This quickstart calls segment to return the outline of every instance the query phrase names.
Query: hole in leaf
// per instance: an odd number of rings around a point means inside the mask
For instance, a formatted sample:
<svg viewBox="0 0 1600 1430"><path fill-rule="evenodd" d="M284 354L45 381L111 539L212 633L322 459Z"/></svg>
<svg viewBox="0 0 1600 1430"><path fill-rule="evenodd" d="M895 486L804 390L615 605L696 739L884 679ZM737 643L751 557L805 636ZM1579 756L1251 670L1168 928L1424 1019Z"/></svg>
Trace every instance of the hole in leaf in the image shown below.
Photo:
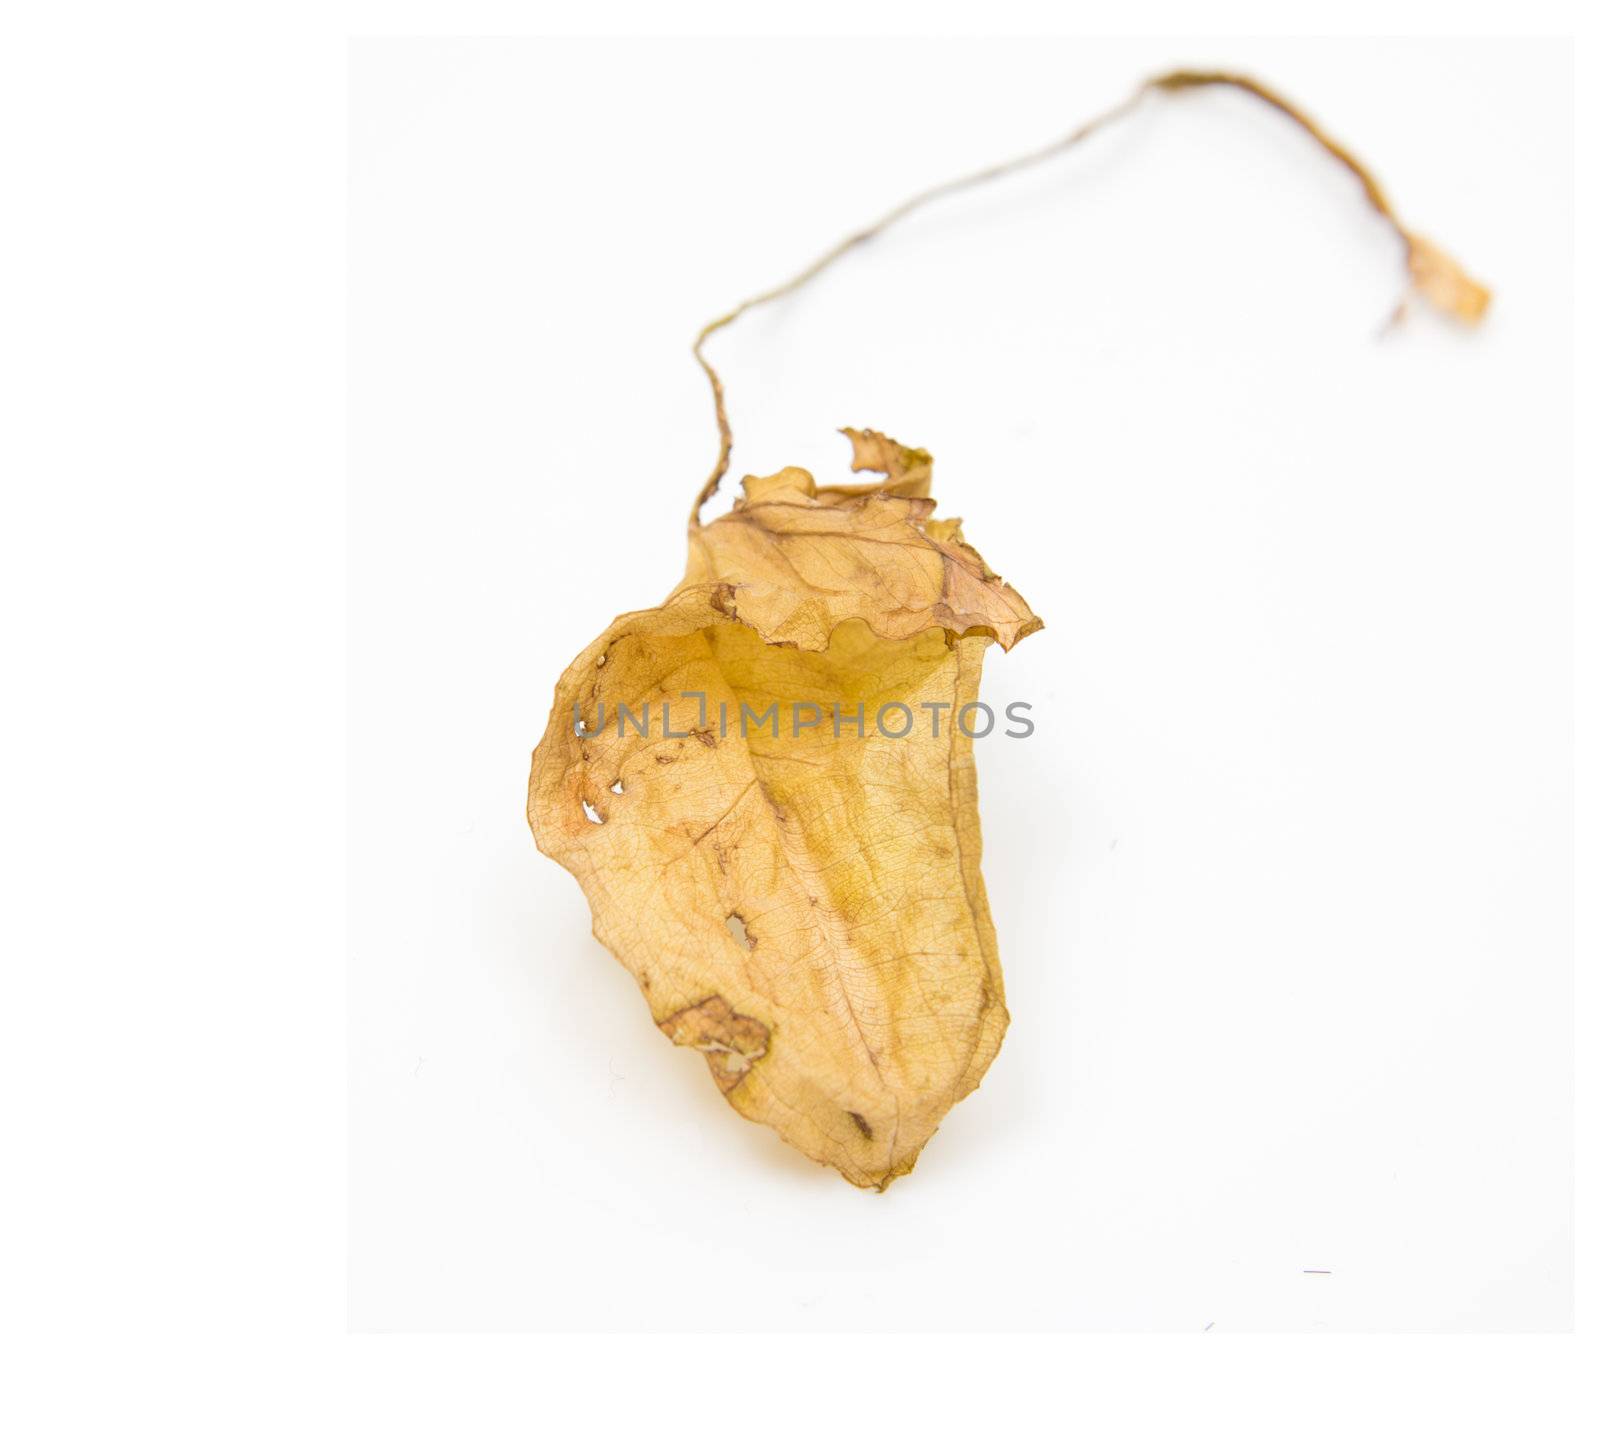
<svg viewBox="0 0 1600 1430"><path fill-rule="evenodd" d="M753 946L753 942L748 933L745 923L738 913L729 914L726 925L735 942L743 949L748 949Z"/></svg>
<svg viewBox="0 0 1600 1430"><path fill-rule="evenodd" d="M624 791L624 784L620 777L609 787L611 792L617 794L622 794Z"/></svg>
<svg viewBox="0 0 1600 1430"><path fill-rule="evenodd" d="M586 800L582 800L582 807L585 815L589 822L599 825L604 823L604 817Z"/></svg>

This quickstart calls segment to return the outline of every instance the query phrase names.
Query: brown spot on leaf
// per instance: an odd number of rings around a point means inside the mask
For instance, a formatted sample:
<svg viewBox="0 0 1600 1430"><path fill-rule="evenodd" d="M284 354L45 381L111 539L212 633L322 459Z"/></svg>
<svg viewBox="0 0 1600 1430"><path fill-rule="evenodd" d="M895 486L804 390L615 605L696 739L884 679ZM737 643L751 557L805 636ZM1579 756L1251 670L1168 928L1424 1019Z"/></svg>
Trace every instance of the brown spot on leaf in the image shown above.
<svg viewBox="0 0 1600 1430"><path fill-rule="evenodd" d="M862 1115L851 1110L848 1114L863 1137L870 1142L873 1138L873 1132L871 1126Z"/></svg>
<svg viewBox="0 0 1600 1430"><path fill-rule="evenodd" d="M758 1020L736 1013L722 996L714 995L699 1003L677 1011L657 1025L676 1045L692 1047L704 1054L718 1088L726 1095L738 1086L754 1063L767 1053L770 1039L769 1029Z"/></svg>

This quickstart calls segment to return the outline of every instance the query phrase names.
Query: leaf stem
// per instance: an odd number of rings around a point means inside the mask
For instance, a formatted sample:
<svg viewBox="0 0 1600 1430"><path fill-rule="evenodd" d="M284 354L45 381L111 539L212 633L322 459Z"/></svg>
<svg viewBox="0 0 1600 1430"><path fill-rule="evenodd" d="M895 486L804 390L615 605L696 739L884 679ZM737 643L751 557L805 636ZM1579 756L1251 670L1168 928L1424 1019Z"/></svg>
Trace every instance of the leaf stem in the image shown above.
<svg viewBox="0 0 1600 1430"><path fill-rule="evenodd" d="M1357 179L1370 206L1388 223L1403 243L1411 287L1441 309L1469 323L1481 318L1489 302L1489 291L1468 277L1452 258L1403 226L1378 182L1363 163L1290 100L1247 75L1221 71L1176 70L1144 81L1124 100L1042 148L937 185L908 198L867 227L849 235L792 278L747 299L700 329L692 351L711 385L720 447L715 467L696 497L689 526L699 527L701 507L716 492L731 462L732 437L722 380L703 352L708 339L750 310L794 293L852 250L874 238L924 205L1037 165L1073 148L1100 130L1131 114L1154 91L1176 93L1211 86L1233 87L1256 98L1290 119Z"/></svg>

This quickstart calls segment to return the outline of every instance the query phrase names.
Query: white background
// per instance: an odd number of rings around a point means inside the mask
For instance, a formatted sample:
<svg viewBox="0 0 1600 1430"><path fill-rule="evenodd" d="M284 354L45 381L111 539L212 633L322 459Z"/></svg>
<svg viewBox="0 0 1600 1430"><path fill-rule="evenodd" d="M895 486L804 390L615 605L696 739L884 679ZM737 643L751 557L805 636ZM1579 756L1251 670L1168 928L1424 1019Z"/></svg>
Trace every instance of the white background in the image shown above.
<svg viewBox="0 0 1600 1430"><path fill-rule="evenodd" d="M350 1319L360 1329L1562 1329L1572 1324L1571 48L1554 42L363 41L351 53ZM1173 64L1244 67L1301 102L1377 171L1402 215L1495 287L1488 325L1468 334L1424 314L1379 336L1403 287L1398 246L1344 174L1281 118L1234 93L1159 100L1066 159L926 212L714 342L736 433L733 476L800 463L827 481L845 474L844 423L875 426L935 453L935 496L1048 625L986 670L986 699L1035 703L1038 736L979 747L985 866L1014 1022L994 1069L887 1195L862 1194L725 1108L702 1063L659 1036L629 978L593 940L576 883L535 851L522 816L527 765L561 668L619 612L656 603L681 575L684 515L716 451L708 395L686 347L700 323L793 270L912 191L1051 139Z"/></svg>
<svg viewBox="0 0 1600 1430"><path fill-rule="evenodd" d="M0 265L0 462L7 478L0 546L6 652L0 1061L5 1216L0 1217L0 1418L11 1424L103 1427L146 1414L174 1426L524 1426L549 1420L676 1426L732 1412L777 1427L841 1417L988 1424L1044 1404L1092 1426L1587 1426L1595 1424L1595 1237L1577 1238L1576 1335L673 1335L347 1335L344 553L347 36L353 33L652 33L670 22L660 6L625 0L586 10L528 0L239 1L154 0L138 7L65 0L5 11L0 77L7 262ZM1551 0L1342 0L1337 6L1236 0L1118 5L814 0L802 11L725 0L677 0L669 20L685 33L944 34L1211 30L1209 43L1148 45L1159 58L1260 53L1237 35L1425 33L1578 33L1576 248L1599 246L1593 8ZM1574 410L1578 756L1576 1017L1593 1029L1596 847L1594 729L1598 728L1594 403ZM1576 1041L1578 1206L1596 1204L1595 1044ZM1597 293L1590 268L1578 268L1571 296L1579 392L1596 391ZM1453 113L1514 122L1531 93L1499 69ZM1461 194L1454 186L1406 210L1473 261L1486 257L1435 206ZM674 337L639 392L673 380L698 399ZM1389 142L1439 122L1419 111L1370 156L1396 182ZM706 436L695 420L678 465L703 472ZM1015 521L983 543L1013 573ZM1426 177L1443 151L1431 143L1407 183ZM1020 957L1001 913L1009 967Z"/></svg>

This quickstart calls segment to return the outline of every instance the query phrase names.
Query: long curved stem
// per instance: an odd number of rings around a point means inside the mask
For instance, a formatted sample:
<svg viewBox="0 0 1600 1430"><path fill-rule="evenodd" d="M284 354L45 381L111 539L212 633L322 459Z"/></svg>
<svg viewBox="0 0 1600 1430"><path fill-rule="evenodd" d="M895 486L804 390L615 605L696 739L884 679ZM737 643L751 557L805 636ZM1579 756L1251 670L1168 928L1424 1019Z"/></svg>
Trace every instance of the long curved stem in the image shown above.
<svg viewBox="0 0 1600 1430"><path fill-rule="evenodd" d="M1292 102L1249 76L1227 72L1178 70L1146 80L1123 101L1042 148L940 184L908 198L867 227L849 235L792 278L745 300L701 329L693 345L693 354L711 384L719 437L719 453L715 467L698 494L690 518L691 527L699 526L702 505L715 493L730 464L732 437L722 380L703 352L708 339L750 310L795 292L843 257L926 204L1037 165L1077 146L1095 133L1132 113L1152 91L1177 92L1211 86L1232 87L1251 95L1288 117L1358 180L1368 203L1393 229L1404 245L1412 288L1441 309L1467 322L1477 322L1487 308L1490 293L1433 244L1403 227L1383 191L1367 167Z"/></svg>

